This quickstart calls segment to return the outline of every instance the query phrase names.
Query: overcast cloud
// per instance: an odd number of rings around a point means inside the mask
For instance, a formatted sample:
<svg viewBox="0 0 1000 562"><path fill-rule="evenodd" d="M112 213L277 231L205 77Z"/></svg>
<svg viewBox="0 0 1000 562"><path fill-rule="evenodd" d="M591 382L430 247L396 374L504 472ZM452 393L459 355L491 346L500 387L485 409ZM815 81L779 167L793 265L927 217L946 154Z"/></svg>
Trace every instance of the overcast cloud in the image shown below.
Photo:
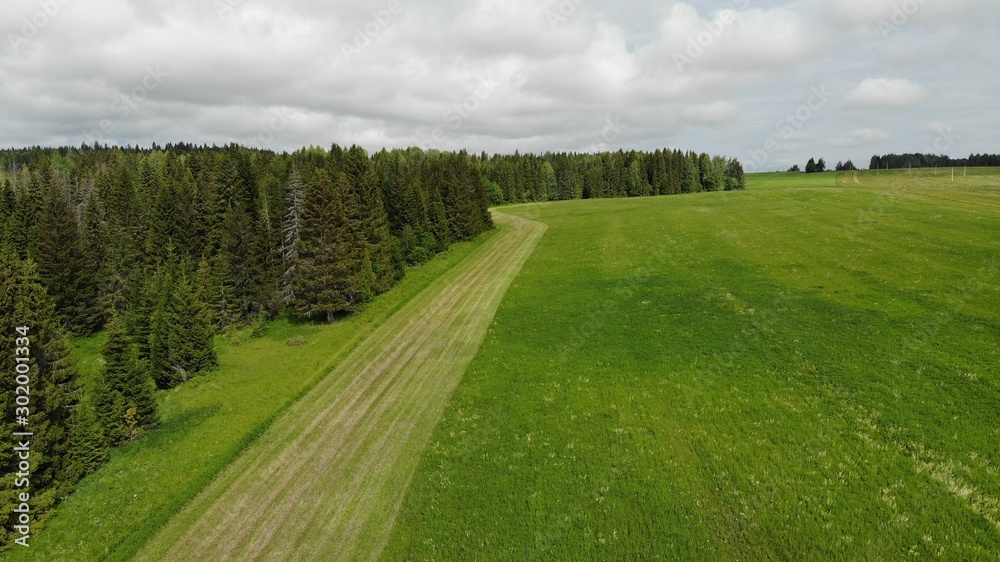
<svg viewBox="0 0 1000 562"><path fill-rule="evenodd" d="M866 165L872 153L929 151L963 157L971 152L1000 152L1000 5L995 0L669 1L386 0L355 2L312 0L5 0L0 23L0 146L167 143L181 141L222 145L229 142L289 151L306 145L359 144L369 149L415 146L491 152L679 148L736 156L751 170L783 169L814 156Z"/></svg>

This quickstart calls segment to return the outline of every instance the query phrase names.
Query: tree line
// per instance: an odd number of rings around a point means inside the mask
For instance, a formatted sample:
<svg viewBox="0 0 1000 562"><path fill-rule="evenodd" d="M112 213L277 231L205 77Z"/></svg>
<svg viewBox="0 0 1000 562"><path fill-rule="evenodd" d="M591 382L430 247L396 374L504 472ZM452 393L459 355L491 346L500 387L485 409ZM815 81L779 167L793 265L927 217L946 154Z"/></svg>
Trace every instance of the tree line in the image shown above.
<svg viewBox="0 0 1000 562"><path fill-rule="evenodd" d="M900 169L905 168L962 167L966 166L975 167L1000 167L1000 154L971 154L965 158L954 158L944 155L940 155L916 153L875 155L870 160L869 169Z"/></svg>
<svg viewBox="0 0 1000 562"><path fill-rule="evenodd" d="M738 160L689 151L663 149L650 152L561 153L497 155L489 156L482 154L479 159L482 174L486 181L490 202L496 204L598 198L645 196L746 189L743 166Z"/></svg>

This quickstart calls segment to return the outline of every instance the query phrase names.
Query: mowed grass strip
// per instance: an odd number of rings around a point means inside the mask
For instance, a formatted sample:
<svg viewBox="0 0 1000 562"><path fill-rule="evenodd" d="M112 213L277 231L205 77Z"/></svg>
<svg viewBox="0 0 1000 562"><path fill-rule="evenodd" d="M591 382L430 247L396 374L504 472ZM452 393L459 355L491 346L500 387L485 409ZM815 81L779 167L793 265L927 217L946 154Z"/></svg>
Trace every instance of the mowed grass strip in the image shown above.
<svg viewBox="0 0 1000 562"><path fill-rule="evenodd" d="M154 538L140 554L138 560L375 560L382 550L420 455L449 397L478 348L505 291L545 230L541 223L494 213L503 231L402 308L351 353L336 369L282 416L216 480Z"/></svg>
<svg viewBox="0 0 1000 562"><path fill-rule="evenodd" d="M576 201L504 208L549 224L549 229L505 297L491 330L441 417L413 480L382 560L901 560L905 559L996 560L1000 547L1000 246L1000 209L985 205L1000 175L986 173L974 181L971 168L968 183L949 188L931 181L909 185L907 172L836 175L768 174L762 187L752 175L746 192L698 194L643 199Z"/></svg>
<svg viewBox="0 0 1000 562"><path fill-rule="evenodd" d="M287 407L334 367L361 340L416 295L498 233L492 230L473 241L456 244L424 265L410 269L399 285L367 305L363 311L329 325L299 324L280 321L271 324L266 335L258 339L217 337L216 342L220 357L220 368L158 396L162 425L154 433L115 449L109 463L80 483L77 490L62 503L44 527L33 530L31 548L12 549L2 557L6 561L100 560L113 561L130 559L173 515L194 497ZM101 366L100 348L107 335L73 341L72 348L90 392ZM292 348L288 342L302 342Z"/></svg>

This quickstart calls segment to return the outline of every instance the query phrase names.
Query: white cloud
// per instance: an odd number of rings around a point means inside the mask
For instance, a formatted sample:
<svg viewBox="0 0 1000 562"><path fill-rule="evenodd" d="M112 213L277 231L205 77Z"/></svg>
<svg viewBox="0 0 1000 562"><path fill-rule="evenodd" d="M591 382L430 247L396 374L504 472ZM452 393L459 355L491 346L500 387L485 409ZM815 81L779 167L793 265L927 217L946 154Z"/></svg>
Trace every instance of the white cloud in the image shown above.
<svg viewBox="0 0 1000 562"><path fill-rule="evenodd" d="M167 78L107 136L112 143L245 141L270 123L276 110L296 116L272 134L257 135L265 147L293 150L303 145L358 142L369 148L424 145L437 127L447 134L440 147L491 151L580 149L592 146L611 118L627 126L607 147L651 149L667 146L745 157L774 137L765 168L789 161L802 162L828 148L827 160L866 160L877 146L880 151L921 134L920 146L931 144L938 134L913 130L913 124L939 120L963 132L947 149L957 154L988 151L1000 125L1000 114L994 111L998 81L993 54L1000 48L996 27L1000 6L995 0L929 0L887 41L874 26L899 3L921 0L780 0L727 2L634 0L474 0L398 1L398 11L386 17L391 0L290 0L280 5L260 0L95 0L62 2L60 12L16 53L0 47L0 146L79 144L87 131L113 112L113 103L142 83L147 66L161 66ZM779 135L776 123L804 108L811 86L828 86L832 96L851 93L796 121L793 136ZM24 21L39 10L38 0L5 0L0 40L21 32ZM495 92L467 104L473 108L454 128L454 107L470 100L483 79L495 82ZM546 11L562 11L555 26ZM692 59L679 68L675 54ZM217 14L217 5L233 8Z"/></svg>
<svg viewBox="0 0 1000 562"><path fill-rule="evenodd" d="M669 74L723 72L734 78L749 75L759 76L788 70L799 64L812 60L822 49L823 40L817 32L809 27L799 13L786 8L756 8L745 10L726 9L703 15L692 5L678 2L658 25L659 39L640 50L639 57L648 68Z"/></svg>
<svg viewBox="0 0 1000 562"><path fill-rule="evenodd" d="M840 22L856 25L877 26L881 21L900 27L905 26L913 22L932 22L937 25L944 23L972 23L979 19L983 11L989 11L989 7L995 7L995 0L836 0L830 4L830 11Z"/></svg>
<svg viewBox="0 0 1000 562"><path fill-rule="evenodd" d="M739 112L736 106L729 102L719 101L716 102L691 106L684 110L683 114L686 119L693 123L708 125L720 125L731 122L739 116Z"/></svg>
<svg viewBox="0 0 1000 562"><path fill-rule="evenodd" d="M874 143L890 139L892 136L878 128L862 128L856 130L851 133L851 137L855 140L864 143Z"/></svg>
<svg viewBox="0 0 1000 562"><path fill-rule="evenodd" d="M929 99L929 93L923 86L906 79L872 78L863 81L845 96L845 103L851 106L881 108L911 108Z"/></svg>

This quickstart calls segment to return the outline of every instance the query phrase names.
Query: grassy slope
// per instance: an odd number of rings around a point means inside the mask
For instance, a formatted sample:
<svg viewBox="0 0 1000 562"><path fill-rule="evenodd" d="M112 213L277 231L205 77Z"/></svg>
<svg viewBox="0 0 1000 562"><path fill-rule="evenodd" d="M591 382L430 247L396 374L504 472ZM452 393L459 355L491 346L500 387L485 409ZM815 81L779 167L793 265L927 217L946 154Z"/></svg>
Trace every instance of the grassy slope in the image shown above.
<svg viewBox="0 0 1000 562"><path fill-rule="evenodd" d="M1000 209L981 204L996 196L997 170L952 186L930 177L921 182L902 174L844 174L751 176L748 192L515 206L508 211L541 220L551 228L506 295L483 346L453 395L410 488L383 560L899 559L913 555L942 555L951 559L988 559L1000 550L1000 377L997 343L1000 333L997 246Z"/></svg>
<svg viewBox="0 0 1000 562"><path fill-rule="evenodd" d="M344 355L364 335L375 329L383 320L491 237L490 233L473 242L454 245L451 250L419 268L412 269L396 288L375 300L362 313L328 326L275 323L265 337L235 346L218 337L221 368L160 396L162 429L115 451L109 464L82 482L77 491L61 505L55 517L34 538L30 549L15 549L4 558L11 560L123 560L135 552L174 514L184 506L290 403L331 370L334 360ZM101 337L76 342L74 347L84 373L96 373ZM290 348L288 339L301 335L307 344Z"/></svg>
<svg viewBox="0 0 1000 562"><path fill-rule="evenodd" d="M445 403L479 346L501 297L545 229L542 224L499 214L502 232L419 294L356 347L334 370L291 408L144 548L139 560L367 560L379 555L412 473Z"/></svg>

